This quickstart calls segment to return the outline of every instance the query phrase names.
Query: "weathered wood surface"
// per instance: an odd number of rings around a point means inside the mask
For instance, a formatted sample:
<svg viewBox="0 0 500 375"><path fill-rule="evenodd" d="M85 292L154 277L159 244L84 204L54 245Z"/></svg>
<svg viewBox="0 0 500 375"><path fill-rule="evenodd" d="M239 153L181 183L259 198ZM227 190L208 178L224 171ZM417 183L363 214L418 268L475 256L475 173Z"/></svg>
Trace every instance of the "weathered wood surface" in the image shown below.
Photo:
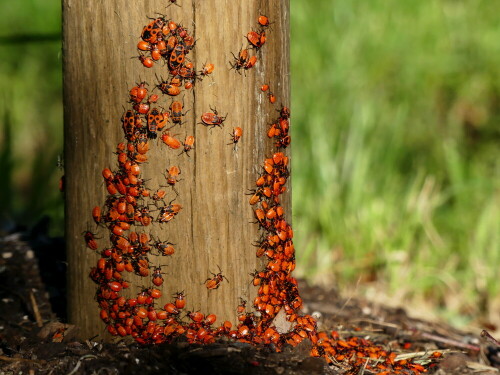
<svg viewBox="0 0 500 375"><path fill-rule="evenodd" d="M169 258L151 257L152 263L164 265L165 279L160 307L177 291L184 291L187 296L186 310L217 314L219 323L226 319L236 323L236 308L240 297L251 302L257 292L251 284L250 272L263 267L252 245L260 236L246 192L252 188L262 168L263 160L272 153L273 144L265 135L268 123L277 117L278 104L289 105L289 1L177 0L180 6L166 7L167 1L131 1L63 0L63 24L66 205L66 232L68 259L69 320L81 327L82 336L89 337L103 332L104 324L99 320L97 304L94 299L96 286L88 276L90 268L95 265L99 255L85 247L81 232L91 230L98 233L100 250L109 245L109 232L93 223L91 213L93 206L104 204L107 193L101 174L103 168L117 169L115 146L124 140L120 119L126 108L130 108L128 92L137 82L147 81L151 90L157 81L155 75L167 77L168 67L157 64L151 69L145 69L137 58L137 46L143 26L159 13L184 25L197 40L196 47L188 56L199 71L206 61L216 65L213 74L197 84L193 90L185 90L178 97L189 111L186 115L186 123L171 130L182 141L187 134L196 136L195 148L189 156L167 148L159 141L154 141L148 154L149 162L141 166L142 176L152 190L165 183L164 172L171 164L180 166L182 180L176 185L179 195L175 202L184 205L181 212L172 222L134 228L175 244L176 253ZM248 43L245 36L249 30L256 30L258 14L266 14L273 22L266 44L257 54L259 60L255 67L244 74L230 70L231 51L235 54ZM220 114L228 114L224 127L211 130L199 124L201 113L209 111L210 106L216 107ZM224 280L217 290L206 290L204 282L219 267L230 282ZM244 134L236 149L229 145L229 134L235 126L242 127ZM127 274L135 292L150 285L150 280ZM259 89L263 83L269 83L278 100L273 106ZM291 219L289 195L284 197L287 220ZM167 109L173 99L162 97L158 104ZM166 201L175 197L170 191Z"/></svg>

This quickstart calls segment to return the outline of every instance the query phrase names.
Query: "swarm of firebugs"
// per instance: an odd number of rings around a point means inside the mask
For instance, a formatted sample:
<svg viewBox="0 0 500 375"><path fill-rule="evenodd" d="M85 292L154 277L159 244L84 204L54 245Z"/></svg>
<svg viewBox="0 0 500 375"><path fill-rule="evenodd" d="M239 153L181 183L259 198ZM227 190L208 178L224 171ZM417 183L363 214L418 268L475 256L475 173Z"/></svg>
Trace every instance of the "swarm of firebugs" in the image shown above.
<svg viewBox="0 0 500 375"><path fill-rule="evenodd" d="M147 153L151 146L150 140L159 137L169 149L182 149L188 156L194 144L194 136L187 135L183 143L168 131L173 127L181 125L185 111L181 102L173 100L168 111L151 106L159 100L158 95L149 95L147 82L140 82L129 91L131 109L127 109L120 120L125 141L116 146L117 169L103 168L102 174L108 195L103 205L92 208L92 217L95 223L108 229L111 247L98 251L98 238L88 229L83 234L87 247L101 254L97 264L90 272L90 277L98 286L96 298L100 308L100 316L112 336L132 336L139 344L158 344L171 341L176 337L185 336L190 343L212 343L219 337L228 337L243 342L268 345L279 351L286 344L295 346L307 338L313 343L310 355L354 369L364 369L381 374L418 374L426 370L423 366L407 361L394 361L397 355L358 337L342 339L337 332L318 332L316 320L310 315L299 314L302 303L296 279L291 275L296 266L292 227L285 219L285 212L281 202L289 175L289 158L283 152L290 144L290 109L284 106L279 109L277 117L267 130L267 136L273 140L275 152L264 161L249 200L262 235L256 245L256 257L266 257L266 267L251 274L253 286L258 287L257 295L251 304L253 311L247 311L247 301L241 300L236 310L239 323L235 328L229 320L216 325L217 317L213 314L204 314L198 311L185 313L189 319L187 323L180 318L186 303L186 295L182 292L175 293L169 303L159 307L156 302L162 295L161 289L164 279L161 265L152 267L148 255L171 256L175 253L175 245L166 239L152 238L145 230L154 221L166 225L182 211L182 205L174 202L179 194L175 188L182 171L176 165L168 166L164 173L167 188L150 189L141 175L141 164L147 162ZM164 95L177 96L183 81L186 89L193 87L195 80L211 73L215 68L209 63L197 74L191 64L185 60L188 53L196 44L186 29L160 16L144 27L138 47L142 52L139 58L145 67L152 67L155 61L164 59L169 68L170 82L162 81L157 86ZM150 280L150 286L145 286L134 298L125 298L120 292L130 286L126 279L126 273L133 273ZM265 29L270 25L269 19L261 14L258 19L259 31L250 31L246 37L255 50L261 48L266 39ZM215 108L201 117L204 126L221 127L227 115L221 117ZM279 333L273 321L281 310L293 327L289 332ZM216 290L225 279L221 268L204 282L206 289ZM246 50L242 50L231 67L248 69L252 59ZM242 129L236 126L231 134L230 144L236 144L242 136ZM266 83L260 88L264 92L270 88ZM167 202L166 196L175 193L174 198Z"/></svg>
<svg viewBox="0 0 500 375"><path fill-rule="evenodd" d="M231 53L233 57L233 60L229 62L231 68L240 73L241 68L246 71L254 67L259 60L254 52L258 52L267 41L266 30L271 24L267 16L263 15L259 16L257 21L258 27L258 31L251 30L246 34L245 38L247 41L247 46L241 49L237 54Z"/></svg>
<svg viewBox="0 0 500 375"><path fill-rule="evenodd" d="M161 62L168 67L170 77L168 80L160 79L157 88L163 93L172 96L180 95L180 86L184 85L185 89L191 89L195 84L197 79L201 79L212 73L214 69L214 64L207 64L197 73L193 64L188 59L188 54L195 47L196 41L186 28L179 24L162 16L153 20L142 29L141 38L137 45L139 52L138 58L145 67L152 68L155 63Z"/></svg>

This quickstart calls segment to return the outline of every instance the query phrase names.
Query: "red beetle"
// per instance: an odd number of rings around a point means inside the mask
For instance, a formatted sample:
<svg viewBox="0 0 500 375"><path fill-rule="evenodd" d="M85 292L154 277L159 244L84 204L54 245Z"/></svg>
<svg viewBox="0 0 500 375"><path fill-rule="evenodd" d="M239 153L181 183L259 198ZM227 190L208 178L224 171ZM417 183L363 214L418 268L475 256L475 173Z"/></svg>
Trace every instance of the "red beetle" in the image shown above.
<svg viewBox="0 0 500 375"><path fill-rule="evenodd" d="M172 69L170 70L174 70L178 69L185 59L185 50L183 45L181 44L177 44L171 54L169 60L169 67Z"/></svg>
<svg viewBox="0 0 500 375"><path fill-rule="evenodd" d="M242 128L238 127L235 127L232 133L230 133L231 138L231 142L227 144L237 144L240 139L243 133L243 132Z"/></svg>
<svg viewBox="0 0 500 375"><path fill-rule="evenodd" d="M181 142L172 136L167 132L162 135L162 141L168 146L173 149L177 149L181 147Z"/></svg>
<svg viewBox="0 0 500 375"><path fill-rule="evenodd" d="M260 15L258 18L258 22L260 26L264 27L268 27L271 23L268 17L264 15Z"/></svg>
<svg viewBox="0 0 500 375"><path fill-rule="evenodd" d="M144 55L139 55L138 57L142 64L147 68L152 68L154 64L154 62L151 58L143 56Z"/></svg>
<svg viewBox="0 0 500 375"><path fill-rule="evenodd" d="M199 312L190 312L188 315L191 320L196 323L201 323L204 319L205 317L203 313Z"/></svg>
<svg viewBox="0 0 500 375"><path fill-rule="evenodd" d="M180 309L184 308L186 303L185 296L184 292L177 292L175 295L175 304L176 308Z"/></svg>
<svg viewBox="0 0 500 375"><path fill-rule="evenodd" d="M156 249L160 252L160 255L166 256L174 254L175 250L175 248L173 246L174 244L170 242L166 241L162 242L158 240L154 245Z"/></svg>
<svg viewBox="0 0 500 375"><path fill-rule="evenodd" d="M176 166L172 166L167 170L168 176L166 176L167 182L169 185L173 186L179 181L178 177L180 174L181 173L180 168Z"/></svg>
<svg viewBox="0 0 500 375"><path fill-rule="evenodd" d="M152 43L156 43L158 40L158 36L161 35L161 31L165 22L165 18L159 17L150 22L147 26L145 26L141 34L141 37L144 41Z"/></svg>
<svg viewBox="0 0 500 375"><path fill-rule="evenodd" d="M221 282L225 279L229 282L227 278L223 275L222 274L220 267L218 265L219 271L219 273L215 274L216 273L212 273L213 278L209 278L205 281L205 285L207 289L218 289L218 286L219 288Z"/></svg>
<svg viewBox="0 0 500 375"><path fill-rule="evenodd" d="M266 36L264 31L260 33L260 34L254 31L249 31L246 37L248 41L257 49L261 48L263 44L264 44L266 40Z"/></svg>
<svg viewBox="0 0 500 375"><path fill-rule="evenodd" d="M157 286L161 286L162 285L164 280L162 274L163 274L161 271L161 267L155 267L153 272L152 277L153 284Z"/></svg>
<svg viewBox="0 0 500 375"><path fill-rule="evenodd" d="M202 76L206 76L210 74L214 71L214 64L208 63L206 64L205 64L203 68L200 72L199 74Z"/></svg>
<svg viewBox="0 0 500 375"><path fill-rule="evenodd" d="M92 211L92 215L95 222L95 223L99 225L101 221L102 217L101 216L101 210L100 206L95 206Z"/></svg>
<svg viewBox="0 0 500 375"><path fill-rule="evenodd" d="M251 56L244 66L245 71L246 70L250 69L255 65L257 61L257 57L255 56Z"/></svg>
<svg viewBox="0 0 500 375"><path fill-rule="evenodd" d="M209 112L203 113L201 117L202 122L200 123L206 126L213 126L211 127L220 126L220 128L227 117L228 116L219 116L217 110L215 109L210 108L213 112L214 113Z"/></svg>
<svg viewBox="0 0 500 375"><path fill-rule="evenodd" d="M171 112L171 113L170 117L175 126L176 124L182 125L182 116L184 116L189 110L183 113L182 111L183 109L183 105L184 104L179 101L173 101L170 106L169 108Z"/></svg>
<svg viewBox="0 0 500 375"><path fill-rule="evenodd" d="M171 96L175 96L180 94L180 89L178 86L172 85L169 83L165 81L161 81L156 87L163 93Z"/></svg>
<svg viewBox="0 0 500 375"><path fill-rule="evenodd" d="M189 157L189 151L194 148L194 144L195 140L194 136L186 136L185 142L183 144L184 148L183 153L186 153Z"/></svg>
<svg viewBox="0 0 500 375"><path fill-rule="evenodd" d="M234 62L230 63L232 69L239 70L244 67L247 63L248 59L248 50L246 49L241 49L237 57L232 53L234 60Z"/></svg>
<svg viewBox="0 0 500 375"><path fill-rule="evenodd" d="M130 95L131 102L138 103L140 103L146 96L148 91L145 86L148 83L144 82L141 82L141 83L131 89L129 93Z"/></svg>
<svg viewBox="0 0 500 375"><path fill-rule="evenodd" d="M96 240L95 234L89 231L84 231L83 233L84 239L86 243L87 247L93 250L97 250L98 246Z"/></svg>

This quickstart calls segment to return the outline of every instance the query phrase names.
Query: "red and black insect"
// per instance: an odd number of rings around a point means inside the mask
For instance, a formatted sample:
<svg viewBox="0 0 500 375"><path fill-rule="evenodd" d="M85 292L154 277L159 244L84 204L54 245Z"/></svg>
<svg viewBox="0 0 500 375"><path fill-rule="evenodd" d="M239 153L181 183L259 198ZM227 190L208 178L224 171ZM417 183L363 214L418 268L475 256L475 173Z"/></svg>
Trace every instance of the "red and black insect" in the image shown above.
<svg viewBox="0 0 500 375"><path fill-rule="evenodd" d="M92 211L92 215L93 219L98 226L100 224L102 219L101 212L101 207L99 206L95 206Z"/></svg>
<svg viewBox="0 0 500 375"><path fill-rule="evenodd" d="M215 68L214 65L215 64L207 63L206 63L203 68L199 73L200 76L207 76L213 72Z"/></svg>
<svg viewBox="0 0 500 375"><path fill-rule="evenodd" d="M158 39L158 37L162 35L162 29L165 23L165 19L161 17L159 17L150 22L147 26L145 26L141 34L141 38L145 41L151 43L157 43Z"/></svg>
<svg viewBox="0 0 500 375"><path fill-rule="evenodd" d="M185 296L184 292L178 292L174 294L175 300L175 308L178 309L182 309L184 308L186 303Z"/></svg>
<svg viewBox="0 0 500 375"><path fill-rule="evenodd" d="M147 95L148 90L145 87L147 83L145 82L141 82L141 83L131 89L129 93L131 102L136 103L140 103Z"/></svg>
<svg viewBox="0 0 500 375"><path fill-rule="evenodd" d="M163 94L166 94L170 96L176 96L180 94L180 88L165 81L161 82L156 86Z"/></svg>
<svg viewBox="0 0 500 375"><path fill-rule="evenodd" d="M260 15L258 18L258 24L263 28L269 27L272 23L270 22L268 17L264 15Z"/></svg>
<svg viewBox="0 0 500 375"><path fill-rule="evenodd" d="M166 191L161 189L159 189L153 194L152 199L155 201L163 201L166 195Z"/></svg>
<svg viewBox="0 0 500 375"><path fill-rule="evenodd" d="M186 83L190 82L190 83L194 84L196 77L196 73L191 63L189 63L184 66L181 66L176 72L180 78L186 82Z"/></svg>
<svg viewBox="0 0 500 375"><path fill-rule="evenodd" d="M230 133L231 138L231 142L227 144L234 144L238 143L243 133L243 131L241 127L235 127L232 133Z"/></svg>
<svg viewBox="0 0 500 375"><path fill-rule="evenodd" d="M151 50L151 45L150 43L143 40L142 40L138 42L137 47L140 51L147 51Z"/></svg>
<svg viewBox="0 0 500 375"><path fill-rule="evenodd" d="M189 157L189 151L194 148L194 144L195 140L194 136L186 136L186 138L183 144L183 148L184 147L183 153L186 153Z"/></svg>
<svg viewBox="0 0 500 375"><path fill-rule="evenodd" d="M164 256L168 256L174 254L175 252L174 244L170 242L166 241L162 242L158 240L154 243L154 247L159 251L160 255Z"/></svg>
<svg viewBox="0 0 500 375"><path fill-rule="evenodd" d="M252 68L256 64L258 60L256 56L251 56L248 60L244 66L244 69L247 70Z"/></svg>
<svg viewBox="0 0 500 375"><path fill-rule="evenodd" d="M291 141L291 137L292 136L288 135L284 137L280 137L276 143L275 144L276 147L280 148L284 148L288 147Z"/></svg>
<svg viewBox="0 0 500 375"><path fill-rule="evenodd" d="M288 107L283 107L279 110L280 114L280 117L284 119L289 119L290 115L290 111Z"/></svg>
<svg viewBox="0 0 500 375"><path fill-rule="evenodd" d="M172 35L168 37L166 41L166 51L165 56L170 56L170 55L175 48L178 43L177 37L173 35Z"/></svg>
<svg viewBox="0 0 500 375"><path fill-rule="evenodd" d="M266 35L264 31L260 33L253 31L251 31L247 33L247 39L252 46L256 49L260 49L264 44L266 40Z"/></svg>
<svg viewBox="0 0 500 375"><path fill-rule="evenodd" d="M152 218L150 214L150 211L148 207L145 206L140 208L139 214L136 221L139 221L143 226L147 226L151 224Z"/></svg>
<svg viewBox="0 0 500 375"><path fill-rule="evenodd" d="M133 111L131 110L127 110L122 117L121 122L122 120L122 125L123 129L126 139L130 141L134 141L136 137L135 133L136 127L136 117Z"/></svg>
<svg viewBox="0 0 500 375"><path fill-rule="evenodd" d="M182 125L182 118L189 110L183 113L182 111L183 109L183 105L184 104L179 101L173 101L170 106L169 108L171 112L170 117L174 126L177 125Z"/></svg>
<svg viewBox="0 0 500 375"><path fill-rule="evenodd" d="M175 47L170 56L169 61L169 66L171 70L177 70L185 60L185 49L183 45L179 43Z"/></svg>
<svg viewBox="0 0 500 375"><path fill-rule="evenodd" d="M182 208L182 205L178 204L169 204L169 205L162 207L159 215L157 221L161 223L166 222L168 222L174 218L179 212Z"/></svg>
<svg viewBox="0 0 500 375"><path fill-rule="evenodd" d="M150 106L148 103L137 103L133 105L133 109L139 113L140 114L146 114L149 112Z"/></svg>
<svg viewBox="0 0 500 375"><path fill-rule="evenodd" d="M276 96L271 92L269 92L268 97L269 100L271 104L274 104L276 101Z"/></svg>
<svg viewBox="0 0 500 375"><path fill-rule="evenodd" d="M219 271L219 273L215 274L216 273L211 273L213 277L206 280L205 283L206 288L210 290L217 289L220 285L220 284L225 278L229 283L229 280L223 275L221 270L219 266L218 265Z"/></svg>
<svg viewBox="0 0 500 375"><path fill-rule="evenodd" d="M163 116L160 116L160 112L155 108L154 109L150 111L147 117L147 137L151 139L156 139L157 137L158 124L159 120L163 118Z"/></svg>
<svg viewBox="0 0 500 375"><path fill-rule="evenodd" d="M168 146L173 149L177 149L181 147L182 145L182 143L177 139L172 136L167 132L165 132L162 136L162 141Z"/></svg>
<svg viewBox="0 0 500 375"><path fill-rule="evenodd" d="M193 36L189 35L187 35L182 38L182 43L185 49L186 53L193 49L196 43L196 41Z"/></svg>
<svg viewBox="0 0 500 375"><path fill-rule="evenodd" d="M179 181L178 176L179 176L181 172L179 167L175 166L171 166L167 171L167 176L165 176L167 180L167 183L171 186L173 186Z"/></svg>
<svg viewBox="0 0 500 375"><path fill-rule="evenodd" d="M161 271L161 267L155 267L152 276L152 280L153 284L157 286L161 286L163 284L164 280L162 274L164 273Z"/></svg>
<svg viewBox="0 0 500 375"><path fill-rule="evenodd" d="M153 139L157 138L157 131L162 129L166 125L168 118L168 113L164 113L160 112L157 108L153 108L149 113L147 117L147 137Z"/></svg>
<svg viewBox="0 0 500 375"><path fill-rule="evenodd" d="M214 127L217 126L221 127L227 116L219 116L217 110L210 107L210 109L214 112L207 112L202 114L201 119L201 124Z"/></svg>
<svg viewBox="0 0 500 375"><path fill-rule="evenodd" d="M235 71L239 71L242 67L243 69L247 63L248 59L248 50L246 49L241 49L238 54L238 58L232 53L234 60L233 62L230 62L231 68L237 70Z"/></svg>
<svg viewBox="0 0 500 375"><path fill-rule="evenodd" d="M191 320L196 323L200 323L203 321L205 317L203 313L199 312L190 312L188 315Z"/></svg>
<svg viewBox="0 0 500 375"><path fill-rule="evenodd" d="M178 27L176 23L172 20L169 20L164 27L163 30L164 35L168 35L170 32L172 35L176 35L176 31Z"/></svg>
<svg viewBox="0 0 500 375"><path fill-rule="evenodd" d="M140 54L138 57L138 58L143 65L143 66L147 68L151 68L154 66L154 62L152 58L144 56L145 55Z"/></svg>
<svg viewBox="0 0 500 375"><path fill-rule="evenodd" d="M178 86L172 85L171 82L166 81L162 79L160 79L157 75L157 78L159 82L156 86L163 94L166 94L170 96L175 96L180 94L180 87Z"/></svg>
<svg viewBox="0 0 500 375"><path fill-rule="evenodd" d="M98 246L96 239L95 234L87 230L82 233L87 246L89 248L93 250L97 250Z"/></svg>

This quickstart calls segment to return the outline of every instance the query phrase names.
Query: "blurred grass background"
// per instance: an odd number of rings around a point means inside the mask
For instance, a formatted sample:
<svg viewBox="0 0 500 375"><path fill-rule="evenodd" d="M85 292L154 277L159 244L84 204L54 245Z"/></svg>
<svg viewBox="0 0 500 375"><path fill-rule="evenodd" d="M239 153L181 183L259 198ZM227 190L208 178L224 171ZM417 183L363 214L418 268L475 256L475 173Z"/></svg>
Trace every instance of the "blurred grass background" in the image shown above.
<svg viewBox="0 0 500 375"><path fill-rule="evenodd" d="M51 230L53 235L63 235L63 201L58 189L58 181L63 172L57 168L58 156L62 154L63 137L62 100L62 69L60 33L61 29L61 1L23 0L23 1L0 2L0 12L2 16L0 28L0 170L2 174L0 186L0 228L7 230L17 225L33 226L44 216L50 217L52 221Z"/></svg>
<svg viewBox="0 0 500 375"><path fill-rule="evenodd" d="M500 118L500 31L497 16L500 5L494 2L470 1L325 0L310 2L292 0L292 55L293 183L294 225L301 273L326 284L339 285L343 292L354 289L375 299L386 301L390 299L406 306L432 307L457 324L467 324L473 319L491 320L500 318L500 226L499 124Z"/></svg>
<svg viewBox="0 0 500 375"><path fill-rule="evenodd" d="M493 322L500 314L499 175L500 103L500 33L497 16L500 5L488 1L460 2L448 0L402 2L394 0L321 0L310 2L291 0L292 47L293 199L298 273L323 284L338 287L345 293L363 294L378 301L399 303L416 310L419 305L459 326L480 321ZM56 166L62 147L62 64L60 52L61 5L59 1L25 0L0 3L3 21L0 25L0 169L3 175L0 187L0 221L4 230L15 223L32 226L43 216L51 217L51 235L63 234L63 202L57 187L62 172Z"/></svg>

